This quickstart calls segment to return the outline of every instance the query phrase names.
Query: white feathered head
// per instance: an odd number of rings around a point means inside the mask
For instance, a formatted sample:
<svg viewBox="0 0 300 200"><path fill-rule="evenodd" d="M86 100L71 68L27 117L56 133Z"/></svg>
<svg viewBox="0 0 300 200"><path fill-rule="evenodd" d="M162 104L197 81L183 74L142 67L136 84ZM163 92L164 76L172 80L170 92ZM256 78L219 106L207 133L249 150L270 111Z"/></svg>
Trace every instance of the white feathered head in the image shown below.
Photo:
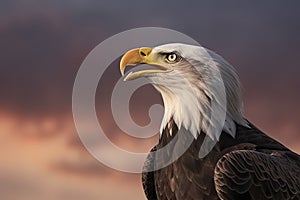
<svg viewBox="0 0 300 200"><path fill-rule="evenodd" d="M131 80L140 77L145 77L149 79L153 85L161 94L163 99L165 110L164 116L161 125L161 133L172 118L180 130L182 126L187 130L196 138L202 131L213 139L219 139L221 129L235 137L236 127L235 123L242 125L247 126L247 122L243 119L243 107L240 83L237 74L231 65L220 56L213 52L203 47L177 43L172 43L159 46L152 48L145 47L134 49L129 51L122 57L120 65L120 70L123 76L126 66L134 66L140 64L147 64L155 66L155 69L147 69L129 73L124 80Z"/></svg>

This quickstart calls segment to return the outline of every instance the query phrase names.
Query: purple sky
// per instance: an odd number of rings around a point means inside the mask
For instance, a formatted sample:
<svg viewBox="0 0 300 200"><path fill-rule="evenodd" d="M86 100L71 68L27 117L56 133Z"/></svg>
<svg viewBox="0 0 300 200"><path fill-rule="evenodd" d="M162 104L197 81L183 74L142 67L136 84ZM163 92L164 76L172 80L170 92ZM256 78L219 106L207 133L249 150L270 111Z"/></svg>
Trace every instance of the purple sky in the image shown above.
<svg viewBox="0 0 300 200"><path fill-rule="evenodd" d="M47 199L118 199L122 197L130 199L138 199L143 198L138 175L123 174L109 169L97 162L86 152L78 139L71 117L71 98L74 79L82 61L93 48L108 37L131 28L151 26L170 28L184 33L194 38L202 45L219 53L237 69L244 87L244 96L246 117L268 133L299 153L300 111L299 77L300 71L300 1L281 1L277 0L255 1L193 1L188 3L181 1L133 1L129 4L125 1L65 1L1 0L0 5L0 111L0 132L7 141L0 145L0 151L9 152L11 157L4 153L0 153L0 162L6 162L5 166L0 168L0 199L43 199L49 190L54 194ZM120 76L116 60L106 72L105 78L101 80L107 87L100 87L97 93L97 110L105 115L104 124L114 142L127 147L135 146L136 141L122 135L114 123L108 108L111 89ZM132 114L144 124L147 119L147 107L161 98L151 87L144 91L140 90L133 99ZM145 142L136 149L147 151L155 141ZM114 187L120 187L127 186L118 193L114 193ZM154 95L153 100L149 101L149 95ZM82 192L78 192L78 188L82 188Z"/></svg>

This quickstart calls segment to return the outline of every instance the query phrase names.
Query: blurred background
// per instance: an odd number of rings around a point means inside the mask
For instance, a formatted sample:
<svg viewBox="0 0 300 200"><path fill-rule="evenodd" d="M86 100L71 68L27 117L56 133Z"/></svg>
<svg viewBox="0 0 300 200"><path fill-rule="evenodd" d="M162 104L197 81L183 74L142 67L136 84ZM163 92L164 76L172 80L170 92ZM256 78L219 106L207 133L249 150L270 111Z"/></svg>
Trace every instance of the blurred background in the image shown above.
<svg viewBox="0 0 300 200"><path fill-rule="evenodd" d="M195 39L201 44L219 53L237 69L244 87L245 116L264 131L296 152L300 154L300 109L299 105L300 99L299 89L300 85L300 1L281 1L277 0L253 1L176 1L135 1L49 0L1 0L0 5L0 157L0 199L11 200L33 200L37 199L50 200L112 200L116 199L133 200L145 199L142 189L139 174L128 174L109 169L94 159L85 149L79 139L74 126L71 107L73 82L82 61L93 48L108 37L128 29L147 26L155 26L173 29L184 33ZM99 120L109 138L120 147L137 152L148 152L157 140L157 136L146 140L137 140L122 133L115 124L109 109L111 89L120 77L117 59L106 71L99 84L96 100ZM137 91L132 98L131 107L133 118L141 125L148 123L148 108L151 104L161 102L159 94L155 92L151 86L145 86Z"/></svg>

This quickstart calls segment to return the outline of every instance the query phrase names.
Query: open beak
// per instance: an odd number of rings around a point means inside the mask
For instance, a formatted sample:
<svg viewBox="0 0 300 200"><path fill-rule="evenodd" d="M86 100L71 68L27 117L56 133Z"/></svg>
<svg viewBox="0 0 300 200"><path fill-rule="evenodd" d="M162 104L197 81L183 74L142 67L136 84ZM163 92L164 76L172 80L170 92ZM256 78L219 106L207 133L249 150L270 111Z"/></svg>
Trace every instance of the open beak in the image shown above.
<svg viewBox="0 0 300 200"><path fill-rule="evenodd" d="M148 64L153 65L157 67L157 69L152 69L142 70L135 72L131 72L123 79L126 81L135 79L139 77L143 77L151 75L155 73L168 72L173 70L169 68L161 65L157 60L157 56L151 55L152 49L153 48L146 47L143 47L139 48L130 50L124 54L121 60L120 65L120 71L122 75L123 76L124 76L125 68L128 66L135 66L141 64Z"/></svg>

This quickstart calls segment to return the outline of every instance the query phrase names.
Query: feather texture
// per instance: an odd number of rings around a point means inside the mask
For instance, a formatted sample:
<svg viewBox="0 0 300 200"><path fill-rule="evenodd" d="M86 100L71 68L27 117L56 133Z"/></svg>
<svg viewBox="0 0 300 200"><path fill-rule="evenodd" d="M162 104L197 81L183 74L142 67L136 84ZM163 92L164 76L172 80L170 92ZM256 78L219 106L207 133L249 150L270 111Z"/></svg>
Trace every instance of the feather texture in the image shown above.
<svg viewBox="0 0 300 200"><path fill-rule="evenodd" d="M203 47L174 43L159 46L152 49L152 54L158 54L162 52L177 52L182 59L179 62L172 64L172 71L167 73L159 73L148 77L155 88L161 93L164 103L165 111L160 130L161 133L172 117L179 128L182 126L189 131L197 139L199 132L204 132L214 140L218 140L225 122L225 131L234 137L235 131L235 123L246 126L247 124L243 117L243 107L240 83L237 74L232 66L217 54Z"/></svg>
<svg viewBox="0 0 300 200"><path fill-rule="evenodd" d="M250 123L250 129L237 124L237 131L235 139L227 134L222 134L219 141L208 155L201 160L197 155L206 134L201 134L194 141L190 147L178 160L166 167L153 172L144 173L143 177L151 175L154 179L143 179L143 183L152 187L144 187L147 197L151 196L149 199L169 200L203 199L207 200L216 199L228 200L241 199L265 200L266 199L300 199L300 157L288 149L278 142L266 135ZM163 148L177 133L177 125L172 121L173 137L168 134L168 128L165 129L159 143L155 148ZM166 159L172 155L172 148L166 156ZM151 158L152 166L155 166L155 158ZM157 198L153 198L149 193L153 194L154 190Z"/></svg>
<svg viewBox="0 0 300 200"><path fill-rule="evenodd" d="M173 71L166 73L159 73L148 77L156 89L161 93L164 103L165 111L161 127L161 136L158 143L153 149L165 149L164 153L159 155L155 153L148 157L145 163L145 169L153 169L143 172L143 185L147 199L170 200L215 200L219 199L226 200L265 200L269 199L300 200L300 157L275 140L269 137L243 118L243 107L240 83L237 74L231 65L220 56L213 52L203 47L181 44L167 44L153 48L151 54L160 55L161 52L175 52L183 59L171 65ZM168 161L177 155L176 149L186 145L188 140L193 142L180 157L166 167L153 171L161 160ZM208 137L215 144L206 156L199 157L199 151ZM188 131L183 133L183 128Z"/></svg>

